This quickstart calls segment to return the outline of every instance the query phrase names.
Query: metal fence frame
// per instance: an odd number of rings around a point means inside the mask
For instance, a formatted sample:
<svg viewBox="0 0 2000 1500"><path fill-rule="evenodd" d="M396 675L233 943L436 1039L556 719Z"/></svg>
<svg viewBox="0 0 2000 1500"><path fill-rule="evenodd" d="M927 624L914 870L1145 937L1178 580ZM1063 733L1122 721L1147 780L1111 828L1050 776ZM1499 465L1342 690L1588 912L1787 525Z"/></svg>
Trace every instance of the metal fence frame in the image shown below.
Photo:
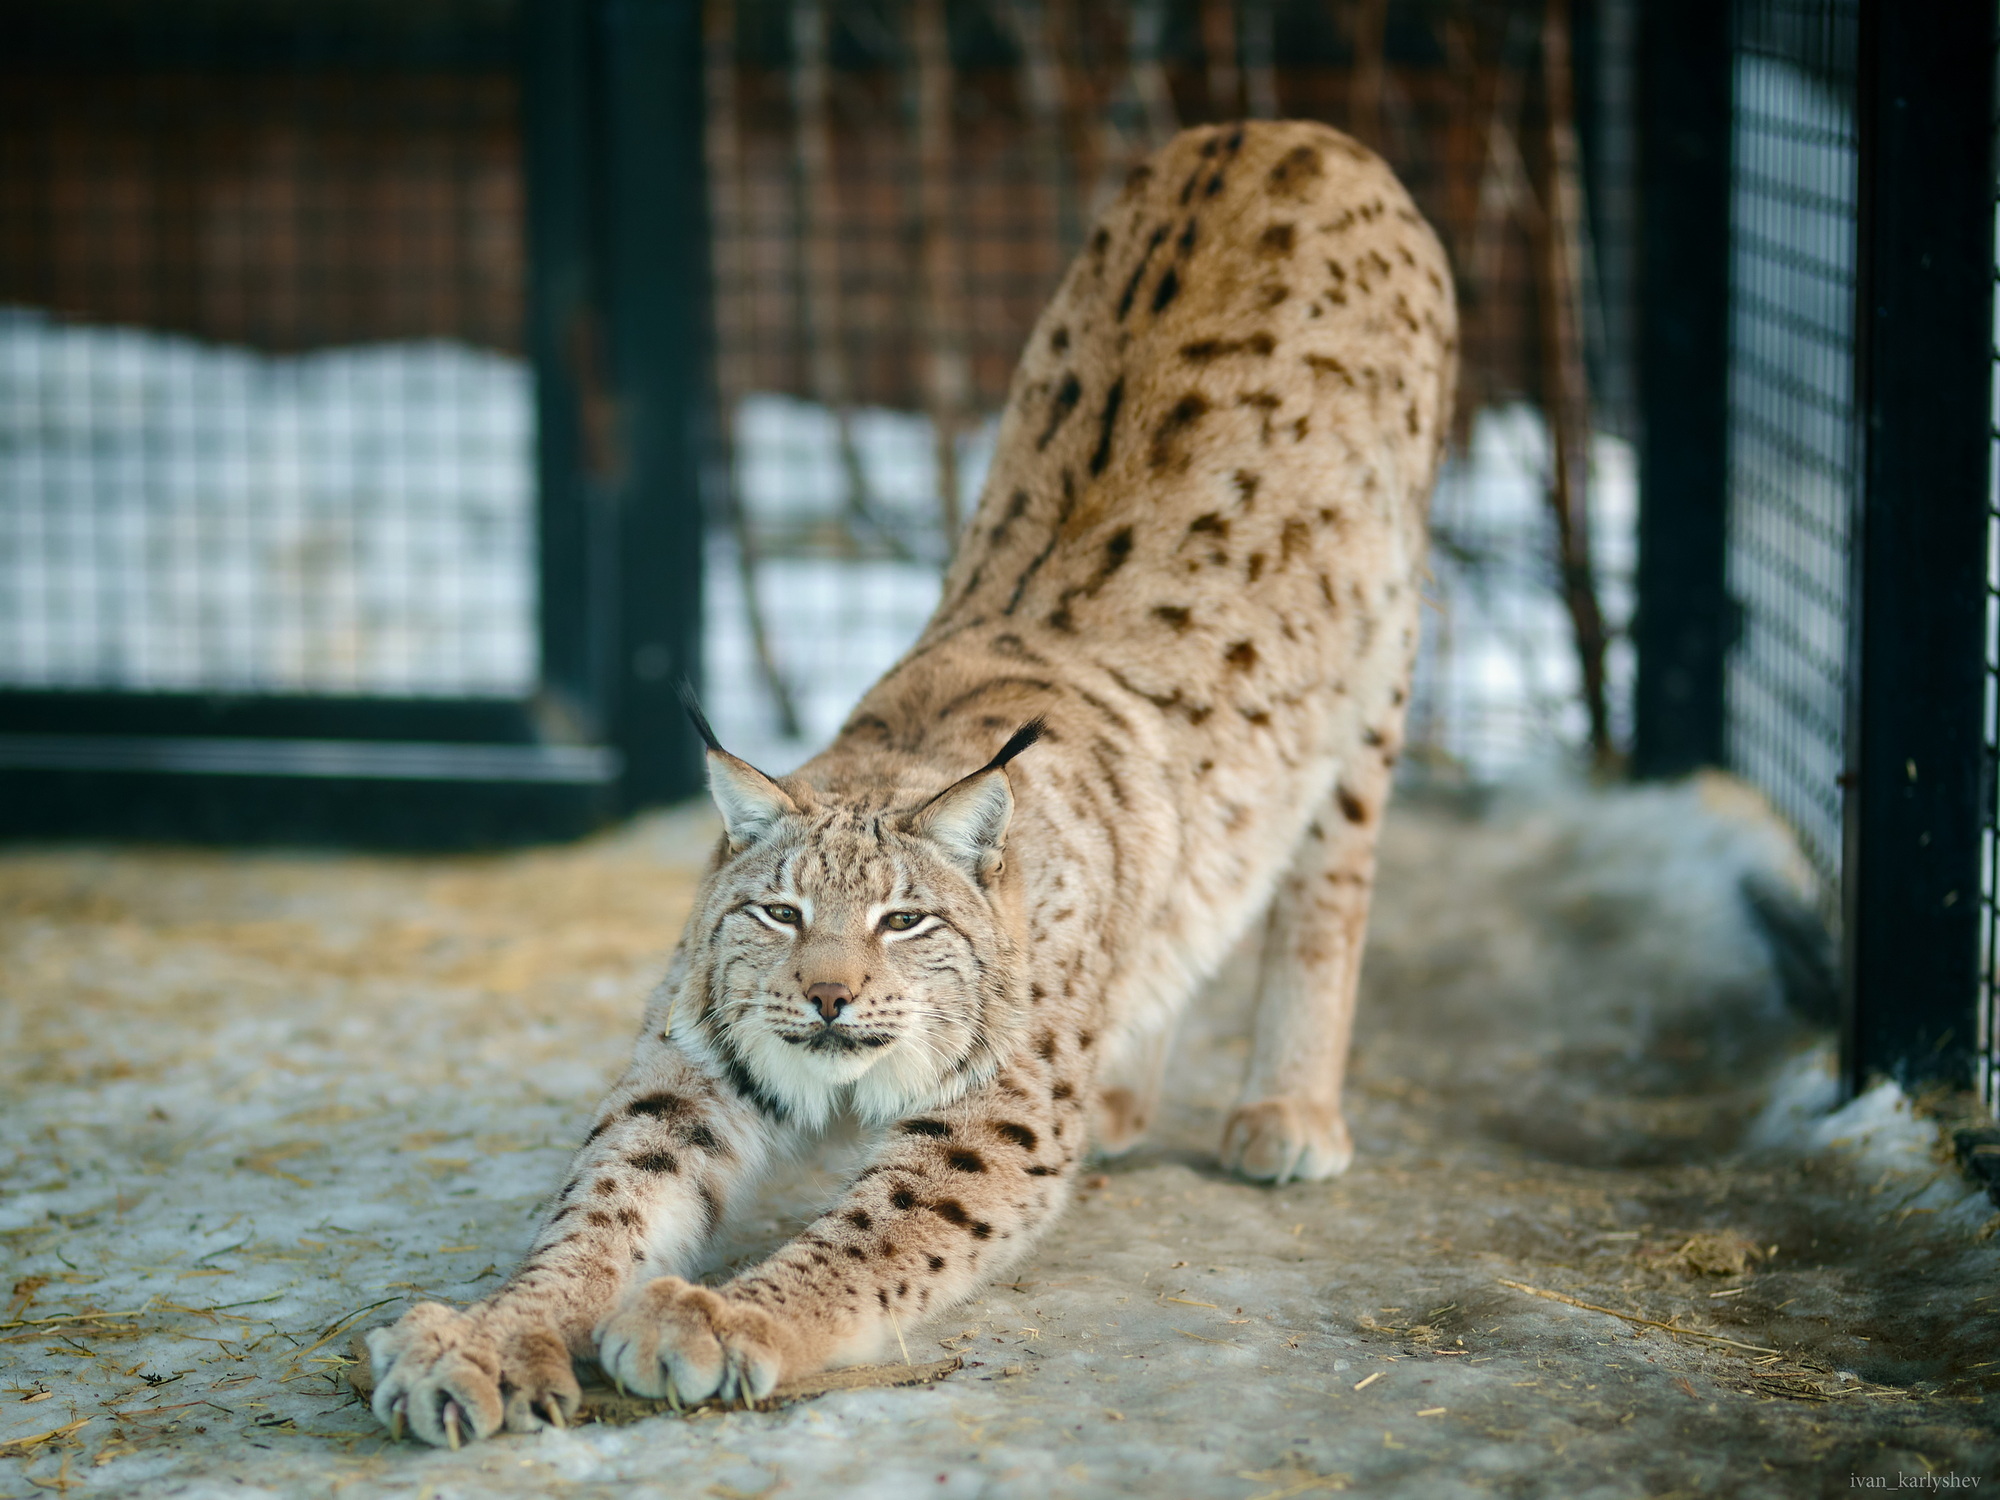
<svg viewBox="0 0 2000 1500"><path fill-rule="evenodd" d="M699 7L634 0L523 0L515 61L522 81L529 276L524 339L536 376L541 684L521 701L0 689L0 836L125 836L451 848L573 836L630 808L687 795L699 786L699 762L676 707L676 682L699 673L701 427L706 409L707 232L702 210ZM98 7L87 25L59 5L13 0L0 9L9 66L134 66L176 46L175 21L141 8ZM263 44L279 68L357 61L353 28L281 36L267 13L214 2L181 8L189 27L263 26L270 36L239 38L231 66L258 67Z"/></svg>
<svg viewBox="0 0 2000 1500"><path fill-rule="evenodd" d="M1842 1080L1850 1092L1885 1074L1908 1088L1971 1088L1991 1070L1991 1038L1979 1034L1992 957L1981 949L1993 892L1982 892L1982 851L1991 828L1995 772L1988 746L1989 543L1994 349L1994 14L1990 6L1915 7L1861 0L1856 99L1860 176L1855 381L1860 484L1855 509L1840 883L1843 966ZM1726 0L1696 4L1644 6L1640 55L1642 246L1640 381L1644 431L1635 767L1659 777L1724 762L1724 671L1740 616L1727 586L1729 233L1733 6Z"/></svg>
<svg viewBox="0 0 2000 1500"><path fill-rule="evenodd" d="M537 373L542 684L521 702L0 691L0 833L312 840L435 847L560 836L696 789L700 766L673 699L678 680L698 677L703 465L712 458L699 6L650 0L525 0L521 33L530 274L527 345ZM1843 804L1844 1081L1853 1089L1884 1073L1906 1085L1968 1087L1992 1065L1980 1007L1991 984L1995 893L1981 887L1994 844L1989 643L1992 407L1994 15L1982 6L1917 11L1861 0L1856 430L1861 459ZM1733 9L1728 0L1639 8L1639 396L1643 434L1635 768L1658 777L1726 761L1724 683L1741 609L1727 591L1730 170ZM55 12L15 0L0 7L0 27L18 44L25 20Z"/></svg>

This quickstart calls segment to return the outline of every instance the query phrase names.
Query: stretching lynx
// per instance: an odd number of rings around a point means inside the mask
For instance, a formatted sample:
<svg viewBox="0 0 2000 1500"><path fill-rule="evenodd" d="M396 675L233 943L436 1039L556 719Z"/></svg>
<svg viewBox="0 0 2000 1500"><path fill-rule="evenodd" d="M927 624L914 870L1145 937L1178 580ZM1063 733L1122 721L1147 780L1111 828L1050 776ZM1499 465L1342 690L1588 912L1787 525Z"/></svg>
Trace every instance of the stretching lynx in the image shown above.
<svg viewBox="0 0 2000 1500"><path fill-rule="evenodd" d="M787 778L767 777L709 741L709 780L725 826L669 972L649 1004L630 1068L603 1104L525 1259L500 1290L464 1312L426 1303L371 1337L378 1416L435 1444L565 1421L579 1398L571 1358L589 1355L636 1393L756 1399L782 1379L893 1349L895 1329L951 1307L1021 1256L1062 1207L1087 1147L1127 1148L1154 1112L1171 1018L1253 921L1263 921L1261 985L1250 1074L1220 1143L1226 1164L1259 1181L1324 1179L1352 1156L1339 1100L1375 855L1415 648L1426 504L1449 417L1456 360L1454 297L1440 246L1382 161L1319 124L1259 123L1186 131L1131 176L1035 328L1014 380L990 479L923 637L857 707L830 749ZM727 1207L750 1193L761 1170L839 1116L860 1121L872 1155L837 1203L766 1261L714 1287L688 1281Z"/></svg>

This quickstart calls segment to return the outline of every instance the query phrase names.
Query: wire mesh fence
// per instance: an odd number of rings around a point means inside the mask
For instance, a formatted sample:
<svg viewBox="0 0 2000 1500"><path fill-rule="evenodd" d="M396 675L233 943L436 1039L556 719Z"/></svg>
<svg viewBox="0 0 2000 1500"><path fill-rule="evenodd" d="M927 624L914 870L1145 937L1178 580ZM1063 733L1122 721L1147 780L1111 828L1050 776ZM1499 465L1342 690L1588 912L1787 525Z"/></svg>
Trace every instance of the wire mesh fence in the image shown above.
<svg viewBox="0 0 2000 1500"><path fill-rule="evenodd" d="M1729 8L1726 471L1725 598L1733 618L1721 676L1721 759L1760 787L1795 829L1820 874L1825 910L1842 928L1842 1084L1858 1092L1885 1074L1906 1088L1993 1088L1995 583L1991 296L1994 258L1993 12L1964 9L1925 19L1882 0L1738 0ZM1967 901L1974 880L1985 889L1984 910ZM1936 87L1922 109L1909 108L1915 94Z"/></svg>
<svg viewBox="0 0 2000 1500"><path fill-rule="evenodd" d="M9 40L0 64L0 687L519 698L537 678L533 380L520 356L524 277L518 7L498 0L280 7L206 0L167 11L88 0L75 6L11 4L0 15Z"/></svg>
<svg viewBox="0 0 2000 1500"><path fill-rule="evenodd" d="M1138 160L1183 125L1253 113L1328 119L1384 151L1445 238L1459 270L1466 359L1460 443L1435 502L1435 583L1413 720L1418 758L1488 775L1623 732L1633 488L1624 448L1596 440L1582 365L1616 371L1618 318L1596 298L1591 237L1616 219L1585 211L1567 6L1235 0L711 0L702 8L718 449L705 552L705 678L718 725L775 764L801 759L922 626L957 527L976 502L1015 354L1094 215ZM539 683L535 372L522 356L526 255L520 0L265 4L204 0L166 12L105 0L69 6L9 0L0 149L0 689L525 699ZM587 446L610 453L620 419L614 399L585 412ZM1582 87L1600 124L1623 107L1593 59Z"/></svg>
<svg viewBox="0 0 2000 1500"><path fill-rule="evenodd" d="M1842 778L1849 652L1851 525L1859 485L1854 349L1857 181L1855 62L1859 5L1851 0L1741 0L1736 9L1730 252L1728 589L1740 610L1740 632L1728 658L1725 707L1726 760L1763 790L1798 833L1824 879L1829 901L1838 888L1842 840Z"/></svg>
<svg viewBox="0 0 2000 1500"><path fill-rule="evenodd" d="M1181 126L1248 115L1328 120L1384 153L1438 229L1457 272L1464 359L1457 440L1433 500L1431 582L1410 723L1413 764L1484 778L1587 751L1606 763L1631 735L1637 491L1633 448L1662 410L1634 381L1634 345L1657 310L1719 318L1697 366L1716 373L1707 478L1675 498L1711 509L1712 530L1675 565L1706 591L1688 635L1702 743L1675 768L1722 759L1759 786L1800 835L1832 901L1856 827L1842 778L1878 776L1857 730L1857 588L1885 583L1857 517L1892 494L1865 426L1855 297L1883 249L1863 197L1909 165L1886 155L1861 26L1887 24L1879 0L1742 0L1704 13L1731 74L1698 124L1717 140L1707 280L1637 257L1638 194L1662 142L1635 127L1646 13L1632 0L712 0L684 9L499 0L0 1L0 697L258 700L402 699L504 716L365 734L578 748L666 767L678 728L665 679L693 667L689 612L702 594L701 675L724 736L774 770L802 760L923 625L956 532L978 500L1016 352L1095 215L1138 161ZM1993 784L2000 743L2000 501L1988 490L1981 1076L1993 1090L2000 867ZM707 238L638 201L674 152L673 173L705 172ZM634 414L671 409L709 444L698 527L686 440ZM622 794L637 802L687 789L692 760ZM712 338L694 375L688 358L703 285ZM658 108L645 79L673 74L684 112ZM641 284L672 262L677 302ZM1726 658L1703 610L1731 615ZM310 715L260 733L311 739Z"/></svg>
<svg viewBox="0 0 2000 1500"><path fill-rule="evenodd" d="M1079 5L1061 0L711 0L705 8L707 121L722 448L708 576L705 688L723 734L773 765L792 765L832 733L846 707L922 627L956 526L976 503L1014 357L1093 217L1143 155L1184 125L1248 114L1319 118L1349 130L1387 155L1452 249L1465 317L1462 438L1434 501L1433 597L1411 722L1417 758L1489 776L1625 731L1633 492L1630 456L1617 439L1593 441L1581 356L1587 336L1600 368L1622 360L1597 312L1570 97L1567 8L1536 5L1321 5L1307 0ZM1597 623L1593 575L1614 624ZM1590 690L1608 654L1609 692ZM1580 621L1601 637L1578 651ZM1601 117L1623 107L1594 92Z"/></svg>

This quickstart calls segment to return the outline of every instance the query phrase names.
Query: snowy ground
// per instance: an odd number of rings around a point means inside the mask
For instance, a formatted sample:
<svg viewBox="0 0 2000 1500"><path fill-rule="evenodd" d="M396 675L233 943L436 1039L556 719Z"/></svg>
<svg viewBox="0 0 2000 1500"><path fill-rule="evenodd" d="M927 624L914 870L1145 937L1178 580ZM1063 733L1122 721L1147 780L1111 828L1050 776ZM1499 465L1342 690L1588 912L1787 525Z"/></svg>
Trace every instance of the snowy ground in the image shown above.
<svg viewBox="0 0 2000 1500"><path fill-rule="evenodd" d="M1407 795L1390 816L1350 1110L1361 1154L1341 1181L1270 1191L1219 1175L1211 1151L1246 1049L1240 965L1217 981L1183 1034L1158 1138L1100 1173L1033 1258L958 1313L908 1333L913 1360L950 1346L968 1363L937 1389L843 1393L791 1408L504 1439L456 1454L390 1445L338 1384L346 1329L392 1317L409 1298L476 1296L518 1250L677 930L711 823L700 808L650 818L583 845L472 861L73 849L0 855L0 1289L0 1494L400 1496L1114 1496L1278 1500L1342 1490L1411 1497L1848 1494L1859 1481L2000 1481L2000 1288L1988 1206L1935 1156L1935 1130L1889 1090L1827 1116L1826 1049L1786 1015L1765 943L1736 893L1748 871L1796 883L1799 860L1746 793L1715 783L1649 791ZM737 1253L768 1246L830 1182L806 1170L733 1229ZM1537 1290L1686 1330L1686 1337L1535 1294Z"/></svg>

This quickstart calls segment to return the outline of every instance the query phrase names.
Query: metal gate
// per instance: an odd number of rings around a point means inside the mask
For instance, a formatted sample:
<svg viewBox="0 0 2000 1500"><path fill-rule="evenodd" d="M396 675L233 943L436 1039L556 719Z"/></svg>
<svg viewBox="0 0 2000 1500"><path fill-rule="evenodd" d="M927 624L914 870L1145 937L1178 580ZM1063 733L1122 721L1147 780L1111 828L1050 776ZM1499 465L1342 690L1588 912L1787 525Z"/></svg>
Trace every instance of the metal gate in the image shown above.
<svg viewBox="0 0 2000 1500"><path fill-rule="evenodd" d="M1792 824L1837 897L1845 986L1843 1066L1850 1089L1884 1073L1909 1087L1994 1088L1993 590L1994 14L1989 6L1915 10L1879 0L1744 0L1646 12L1641 49L1646 273L1641 283L1644 428L1637 765L1652 775L1723 763L1759 785Z"/></svg>
<svg viewBox="0 0 2000 1500"><path fill-rule="evenodd" d="M115 0L9 0L0 24L0 831L459 845L573 834L633 804L693 790L696 771L671 704L674 680L689 671L699 604L697 379L687 374L704 325L702 223L666 202L700 202L694 19L688 6L462 0L132 5Z"/></svg>

